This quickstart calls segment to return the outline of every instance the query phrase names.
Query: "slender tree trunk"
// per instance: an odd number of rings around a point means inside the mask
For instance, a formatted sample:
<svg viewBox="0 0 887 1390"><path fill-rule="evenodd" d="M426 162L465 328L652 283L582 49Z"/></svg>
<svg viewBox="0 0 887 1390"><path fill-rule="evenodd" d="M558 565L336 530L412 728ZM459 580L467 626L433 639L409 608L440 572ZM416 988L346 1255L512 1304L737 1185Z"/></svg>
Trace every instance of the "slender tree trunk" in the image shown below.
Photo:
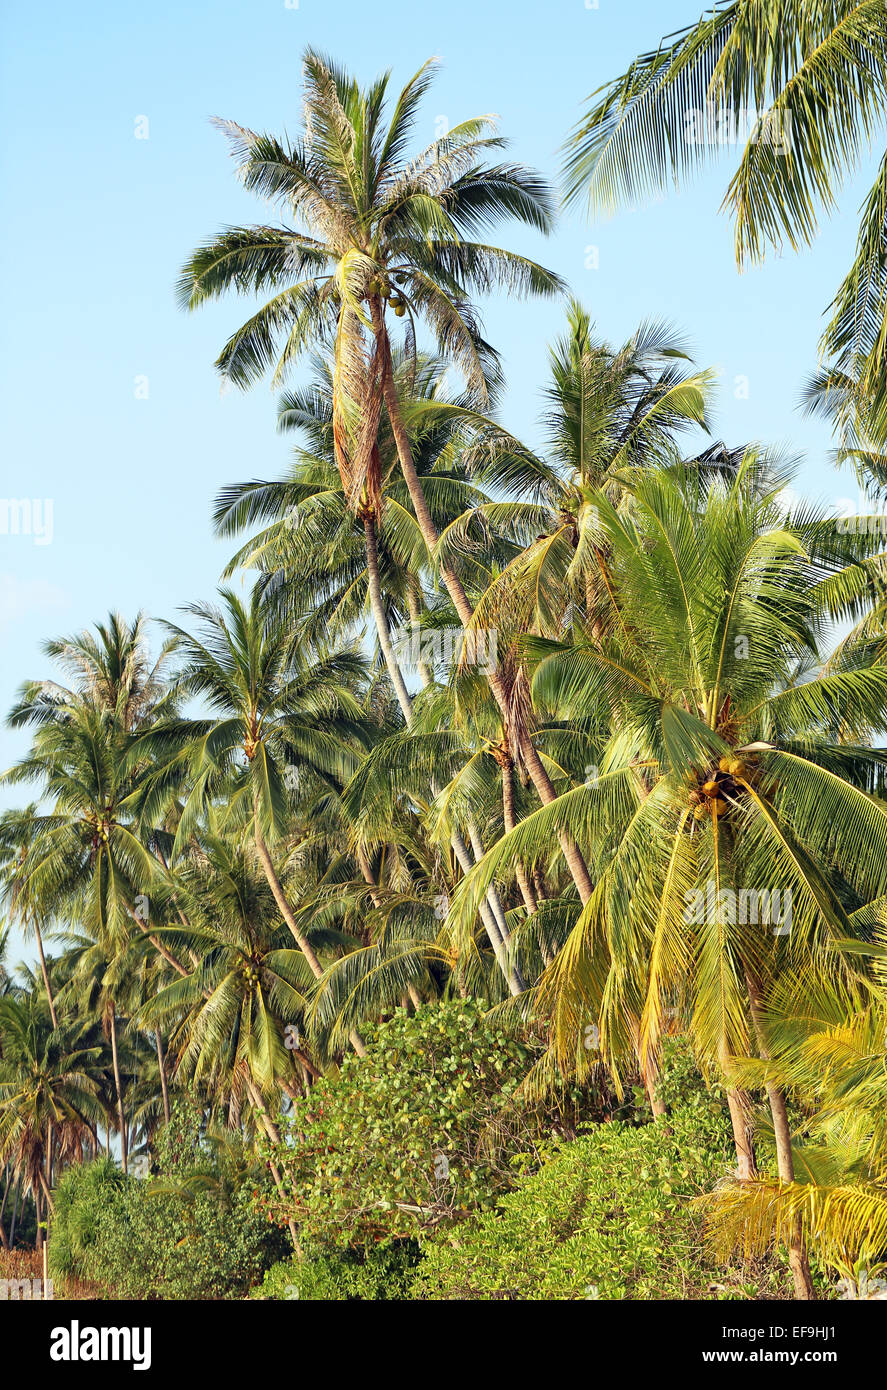
<svg viewBox="0 0 887 1390"><path fill-rule="evenodd" d="M525 990L526 984L517 966L509 964L507 945L489 904L488 897L478 904L478 911L502 973L509 986L510 993L515 997ZM454 831L452 837L453 850L466 876L475 865L464 841L458 831Z"/></svg>
<svg viewBox="0 0 887 1390"><path fill-rule="evenodd" d="M378 550L375 518L366 514L363 519L367 564L368 586L372 611L382 654L407 726L411 727L413 720L412 702L394 651L382 596L378 558ZM498 963L513 995L521 993L526 986L518 970L508 966L504 945L503 930L505 926L504 915L499 907L500 923L492 901L495 891L492 887L480 909L480 915ZM463 840L456 832L452 838L453 848L464 872L469 872L472 864Z"/></svg>
<svg viewBox="0 0 887 1390"><path fill-rule="evenodd" d="M18 1176L13 1202L12 1217L10 1232L10 1249L14 1249L16 1229L18 1223L21 1218L22 1210L22 1205L23 1187L21 1175Z"/></svg>
<svg viewBox="0 0 887 1390"><path fill-rule="evenodd" d="M271 1142L277 1146L280 1142L280 1135L278 1129L267 1112L261 1093L251 1077L247 1075L246 1080L247 1089L252 1103ZM273 1161L269 1161L269 1170L283 1202L286 1196L279 1170ZM301 1248L297 1228L293 1219L288 1217L287 1225L296 1251L301 1259Z"/></svg>
<svg viewBox="0 0 887 1390"><path fill-rule="evenodd" d="M774 1127L779 1178L782 1183L789 1184L795 1181L791 1136L784 1090L773 1082L766 1082L766 1091ZM815 1295L801 1222L799 1218L795 1223L789 1239L789 1264L791 1269L796 1300L815 1300ZM746 970L746 980L752 1018L760 1057L766 1061L770 1059L763 1023L762 993L758 981Z"/></svg>
<svg viewBox="0 0 887 1390"><path fill-rule="evenodd" d="M375 517L365 513L363 518L369 594L378 640L395 693L408 726L412 721L412 703L404 681L402 672L395 656L382 594L378 554L378 548Z"/></svg>
<svg viewBox="0 0 887 1390"><path fill-rule="evenodd" d="M42 1195L40 1182L34 1187L33 1197L35 1208L35 1246L38 1256L41 1250L41 1243L43 1238L42 1223ZM38 1178L43 1180L43 1176L42 1169L38 1169Z"/></svg>
<svg viewBox="0 0 887 1390"><path fill-rule="evenodd" d="M168 1126L171 1118L167 1077L163 1044L159 1026L155 1032L155 1038L162 1095L164 1119Z"/></svg>
<svg viewBox="0 0 887 1390"><path fill-rule="evenodd" d="M4 1250L10 1250L10 1242L7 1236L3 1220L8 1197L12 1186L12 1171L10 1167L6 1168L6 1181L3 1196L2 1203L0 1203L0 1244Z"/></svg>
<svg viewBox="0 0 887 1390"><path fill-rule="evenodd" d="M370 302L375 335L380 347L382 389L402 471L421 532L430 553L434 552L439 540L439 533L431 515L420 479L416 470L408 434L403 420L391 363L389 344L380 306L375 300ZM594 888L580 849L566 830L558 831L558 840L583 905L587 903ZM554 787L528 736L520 751L541 801L547 805L557 798ZM450 564L443 564L441 568L442 577L461 623L467 628L473 619L474 613L458 575ZM508 718L508 704L503 682L494 670L486 675L504 720Z"/></svg>
<svg viewBox="0 0 887 1390"><path fill-rule="evenodd" d="M757 1176L752 1127L750 1121L750 1100L747 1093L732 1087L728 1087L726 1093L737 1160L737 1172L740 1180L749 1180Z"/></svg>
<svg viewBox="0 0 887 1390"><path fill-rule="evenodd" d="M112 1052L113 1070L117 1103L118 1121L121 1140L121 1166L124 1174L128 1174L127 1132L123 1104L122 1091L117 1042L116 1011L113 1002L110 1011L109 1027Z"/></svg>
<svg viewBox="0 0 887 1390"><path fill-rule="evenodd" d="M35 920L34 925L42 976L47 996L52 1023L55 1030L58 1026L58 1022L52 990L43 946L42 935L39 925Z"/></svg>
<svg viewBox="0 0 887 1390"><path fill-rule="evenodd" d="M486 901L495 920L502 940L507 944L510 936L507 925L505 914L498 891L494 884L490 884L486 896ZM467 825L474 863L478 863L483 857L485 852L482 839L476 822L470 814L467 818Z"/></svg>
<svg viewBox="0 0 887 1390"><path fill-rule="evenodd" d="M509 754L501 764L501 771L504 826L506 833L510 833L516 826L513 762ZM538 905L532 885L523 863L519 861L515 867L516 877L528 915L532 916L536 912Z"/></svg>
<svg viewBox="0 0 887 1390"><path fill-rule="evenodd" d="M255 839L257 852L271 890L282 916L316 979L322 979L324 971L310 943L299 928L278 876L260 828L257 806L255 812ZM349 1036L352 1045L359 1056L366 1057L366 1051L363 1041L356 1030L352 1030Z"/></svg>

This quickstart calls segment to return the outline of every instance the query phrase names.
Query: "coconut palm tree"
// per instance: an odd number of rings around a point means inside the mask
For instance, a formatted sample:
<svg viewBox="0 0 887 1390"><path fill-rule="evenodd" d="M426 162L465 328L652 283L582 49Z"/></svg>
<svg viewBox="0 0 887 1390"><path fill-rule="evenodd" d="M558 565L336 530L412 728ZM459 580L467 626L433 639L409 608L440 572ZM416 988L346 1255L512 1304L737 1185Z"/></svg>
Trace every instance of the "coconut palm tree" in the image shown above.
<svg viewBox="0 0 887 1390"><path fill-rule="evenodd" d="M595 778L531 815L490 851L459 892L463 912L504 865L533 858L560 827L585 845L597 872L597 884L567 943L541 981L538 1001L552 1014L557 1055L575 1059L585 1024L600 1023L603 1048L614 1058L638 1046L643 1059L654 1055L668 1010L687 1008L701 1054L725 1072L732 1058L767 1046L759 1021L766 993L785 956L813 972L850 970L836 944L859 933L852 916L887 893L887 812L880 797L887 755L872 744L887 709L887 671L860 660L798 680L798 670L820 661L828 579L849 556L835 521L803 509L788 517L780 500L784 475L767 482L760 459L750 454L731 485L710 485L691 470L625 475L633 506L620 512L602 492L595 498L612 558L612 636L605 647L537 643L533 697L572 716L607 713L612 729ZM783 1092L773 1084L768 1087L782 1181L792 1181L791 1141ZM751 1169L741 1097L730 1094L737 1151ZM783 939L779 913L760 921L761 893L790 906L789 934ZM801 1238L790 1251L798 1294L810 1288Z"/></svg>
<svg viewBox="0 0 887 1390"><path fill-rule="evenodd" d="M566 201L586 200L593 213L607 215L623 204L635 204L686 180L733 145L739 160L722 204L734 217L737 262L760 261L768 247L811 245L817 233L820 213L833 211L842 183L858 166L887 115L887 13L875 0L726 0L633 61L625 73L596 90L567 144L565 168ZM834 300L821 348L838 370L859 379L857 401L883 438L887 415L887 275L884 252L887 167L885 154L863 209L855 259Z"/></svg>
<svg viewBox="0 0 887 1390"><path fill-rule="evenodd" d="M787 1185L765 1177L723 1186L703 1203L719 1250L741 1248L750 1254L765 1253L776 1244L788 1244L798 1225L823 1262L843 1278L846 1296L861 1298L884 1297L883 1254L887 1244L887 1083L883 1050L887 1035L887 994L885 990L885 937L883 925L878 925L872 943L852 942L856 958L871 961L871 974L847 988L830 978L815 986L789 972L769 994L761 1014L770 1060L740 1059L735 1066L744 1084L761 1088L764 1069L795 1097L808 1116L804 1130L793 1150L796 1181Z"/></svg>
<svg viewBox="0 0 887 1390"><path fill-rule="evenodd" d="M364 715L357 693L366 665L354 650L327 655L303 645L259 583L245 602L228 590L221 590L222 606L190 605L186 611L199 619L203 631L197 637L172 624L166 624L177 640L183 666L173 684L178 697L200 697L213 712L208 719L178 717L160 721L137 742L138 750L163 764L155 775L144 805L160 807L187 768L190 790L179 811L175 853L185 849L201 815L220 794L227 798L233 824L248 819L252 825L257 853L280 912L316 979L323 978L323 967L290 902L270 849L281 845L289 829L288 782L304 768L322 774L354 766L355 747L366 734ZM357 1051L363 1047L355 1033Z"/></svg>
<svg viewBox="0 0 887 1390"><path fill-rule="evenodd" d="M177 1077L212 1083L214 1092L242 1090L245 1070L262 1093L271 1098L282 1087L291 1094L299 1092L304 1077L318 1074L307 1050L306 994L315 977L303 952L287 946L275 900L248 833L223 836L213 829L200 835L199 850L178 864L175 873L176 902L182 904L188 925L182 927L174 913L164 931L178 958L195 960L186 977L173 979L145 1001L138 1015L152 1025L161 1020L169 1024Z"/></svg>
<svg viewBox="0 0 887 1390"><path fill-rule="evenodd" d="M299 451L292 477L279 483L255 483L224 490L219 502L216 525L226 534L260 518L272 524L240 550L230 565L256 565L275 574L270 586L285 600L297 575L301 603L314 575L318 601L313 616L331 630L349 631L362 620L359 606L366 591L385 664L407 727L413 722L413 698L407 687L402 656L421 644L420 628L429 558L397 466L396 448L384 414L379 425L379 499L376 509L364 504L359 518L349 506L334 461L334 425L331 401L332 371L320 361L310 390L282 398L280 418L285 429L300 428L312 449ZM474 585L481 588L490 580L490 563L506 561L518 551L518 540L534 534L548 511L533 501L495 503L480 486L516 485L530 494L555 481L549 470L496 424L445 392L442 360L420 356L396 363L407 417L415 421L414 454L437 523L472 566ZM494 889L480 913L497 958L504 963L505 922ZM464 871L475 861L461 833L454 829L452 849ZM404 642L393 638L392 624L402 626L408 616L410 631ZM523 988L519 973L509 967L507 977L513 990ZM431 678L420 659L418 667L423 686ZM480 839L472 826L469 845Z"/></svg>
<svg viewBox="0 0 887 1390"><path fill-rule="evenodd" d="M562 289L560 278L523 256L465 239L478 229L510 217L547 232L551 221L550 198L542 179L517 165L483 165L480 158L503 143L489 118L465 121L407 163L404 156L420 102L432 80L433 64L428 62L400 93L387 129L383 128L388 76L365 89L310 49L304 60L305 135L298 147L226 122L244 186L289 207L313 234L282 228L237 228L196 250L180 277L180 301L190 309L232 288L254 294L272 287L279 292L228 341L216 364L229 381L248 387L276 360L276 381L309 344L326 337L335 340L334 408L339 466L350 498L379 496L375 443L383 400L415 517L429 553L436 558L441 538L416 468L411 438L397 389L386 312L409 319L409 340L414 341L414 322L427 322L436 336L440 352L459 368L471 393L483 405L496 370L495 353L483 339L469 294L499 287L515 293L554 294ZM444 552L439 569L461 624L469 625L474 611L454 560ZM591 895L592 883L578 848L564 835L562 849L583 901ZM547 802L556 794L544 766L529 741L522 752L538 793ZM491 690L504 715L508 694L494 669L487 673Z"/></svg>
<svg viewBox="0 0 887 1390"><path fill-rule="evenodd" d="M80 1158L102 1115L100 1051L88 1038L90 1023L66 1021L54 1026L44 1000L34 991L18 999L8 995L0 1000L0 1162L9 1163L31 1191L39 1212L44 1199L48 1210L53 1210L52 1189L54 1165Z"/></svg>

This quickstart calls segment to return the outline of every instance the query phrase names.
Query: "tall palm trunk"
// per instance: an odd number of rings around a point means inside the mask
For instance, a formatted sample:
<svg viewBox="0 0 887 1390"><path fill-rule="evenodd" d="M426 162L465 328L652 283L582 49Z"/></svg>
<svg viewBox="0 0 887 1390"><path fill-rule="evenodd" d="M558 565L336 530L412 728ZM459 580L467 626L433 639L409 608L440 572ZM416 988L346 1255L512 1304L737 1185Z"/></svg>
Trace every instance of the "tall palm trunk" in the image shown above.
<svg viewBox="0 0 887 1390"><path fill-rule="evenodd" d="M0 1204L0 1246L7 1251L10 1249L10 1242L7 1236L3 1220L8 1197L12 1187L13 1177L11 1167L6 1167L6 1181L2 1201Z"/></svg>
<svg viewBox="0 0 887 1390"><path fill-rule="evenodd" d="M255 806L255 841L258 855L273 895L283 918L316 979L322 979L324 972L319 960L310 943L298 926L295 916L285 894L260 827L258 806ZM348 1036L358 1056L366 1057L366 1050L363 1041L355 1029Z"/></svg>
<svg viewBox="0 0 887 1390"><path fill-rule="evenodd" d="M13 1199L12 1215L9 1240L10 1240L10 1249L14 1248L15 1243L16 1227L21 1218L23 1211L23 1198L24 1192L22 1178L20 1174L16 1183L16 1187Z"/></svg>
<svg viewBox="0 0 887 1390"><path fill-rule="evenodd" d="M112 1052L113 1071L117 1103L118 1122L121 1139L121 1166L124 1174L128 1174L127 1130L124 1113L121 1080L118 1052L116 1020L116 1010L112 1001L110 1008L109 1030Z"/></svg>
<svg viewBox="0 0 887 1390"><path fill-rule="evenodd" d="M502 787L503 817L505 832L509 833L516 828L513 761L509 752L504 752L500 761ZM531 916L536 912L538 905L533 888L523 863L519 861L515 867L516 877L527 912Z"/></svg>
<svg viewBox="0 0 887 1390"><path fill-rule="evenodd" d="M782 1183L793 1183L795 1179L790 1127L788 1119L785 1094L781 1087L768 1081L765 1087L775 1132L778 1175ZM800 1300L813 1300L815 1295L800 1218L794 1223L789 1240L789 1263L793 1279L795 1297ZM760 1057L766 1061L770 1059L763 1024L763 1002L760 984L747 969L746 981L752 1018Z"/></svg>
<svg viewBox="0 0 887 1390"><path fill-rule="evenodd" d="M155 1033L156 1048L161 1086L164 1117L166 1125L170 1124L170 1108L165 1059L162 1037L158 1027Z"/></svg>
<svg viewBox="0 0 887 1390"><path fill-rule="evenodd" d="M55 1030L58 1026L58 1022L52 989L43 947L42 936L39 925L35 920L34 925L42 976L47 996L52 1023Z"/></svg>
<svg viewBox="0 0 887 1390"><path fill-rule="evenodd" d="M280 1143L280 1135L276 1126L267 1112L262 1095L252 1078L247 1074L246 1079L247 1091L270 1141L276 1145ZM285 1190L279 1170L273 1161L269 1161L269 1169L273 1180L281 1198L285 1198ZM301 1249L297 1229L293 1219L289 1217L287 1224L296 1252L301 1256Z"/></svg>
<svg viewBox="0 0 887 1390"><path fill-rule="evenodd" d="M380 351L382 389L402 471L421 532L430 553L437 548L439 533L430 512L412 455L412 450L400 407L391 361L387 334L378 300L371 303L373 326ZM593 886L586 863L578 846L565 829L557 833L560 845L583 906L590 900ZM530 738L526 736L520 751L538 794L544 805L556 800L555 789ZM451 565L443 564L441 571L449 595L463 627L470 627L474 612L459 578ZM502 680L494 670L486 673L490 687L504 720L508 717L507 695Z"/></svg>
<svg viewBox="0 0 887 1390"><path fill-rule="evenodd" d="M375 516L367 510L363 517L369 595L378 639L385 663L399 704L408 726L412 721L412 702L393 648L387 616L384 606L379 568L378 545Z"/></svg>
<svg viewBox="0 0 887 1390"><path fill-rule="evenodd" d="M413 723L413 706L392 643L382 595L378 556L378 546L375 517L369 511L363 515L369 596L380 647L408 729ZM510 966L507 957L507 930L497 895L493 904L495 889L491 888L479 910L481 919L499 965L513 995L517 996L527 987L516 966ZM467 847L456 831L452 837L453 849L464 873L468 873L473 866Z"/></svg>

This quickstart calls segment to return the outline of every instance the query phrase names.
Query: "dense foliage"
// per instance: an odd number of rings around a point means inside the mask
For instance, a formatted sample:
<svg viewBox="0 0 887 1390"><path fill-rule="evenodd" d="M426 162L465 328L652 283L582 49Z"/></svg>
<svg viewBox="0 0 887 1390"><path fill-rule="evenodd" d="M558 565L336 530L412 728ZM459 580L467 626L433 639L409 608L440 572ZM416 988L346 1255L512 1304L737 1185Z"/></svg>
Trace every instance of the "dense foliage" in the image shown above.
<svg viewBox="0 0 887 1390"><path fill-rule="evenodd" d="M319 1298L709 1297L817 1294L839 1275L859 1289L887 1257L887 1144L883 1049L887 936L887 553L881 516L840 519L798 497L795 469L759 443L713 441L708 428L715 383L669 326L647 321L611 345L573 299L550 351L538 448L515 437L500 417L501 361L484 335L476 299L487 294L561 296L562 277L527 257L477 239L500 227L549 231L556 199L540 174L506 158L491 118L464 120L422 151L412 144L435 65L426 63L393 100L388 76L364 87L312 50L304 56L304 123L297 141L222 122L244 188L272 206L271 223L226 228L187 258L178 289L188 310L232 293L251 302L216 363L223 380L245 389L272 370L280 424L297 442L284 476L223 487L213 511L218 534L238 543L216 603L191 604L152 649L146 619L119 616L44 647L51 675L24 682L8 719L30 742L2 782L29 790L0 820L4 909L37 950L33 969L0 961L0 1246L49 1237L53 1270L121 1296ZM824 137L821 101L804 106L798 161L777 167L773 143L748 142L737 208L746 251L780 235L803 240L883 98L884 5L838 3L823 7L732 0L604 92L573 145L574 188L610 201L662 178L681 91L783 94L816 69L841 105L841 138ZM809 394L829 418L875 509L883 486L883 257L870 253L877 189L829 336L833 360ZM847 315L869 306L855 338Z"/></svg>
<svg viewBox="0 0 887 1390"><path fill-rule="evenodd" d="M268 1183L267 1173L237 1147L203 1145L183 1116L183 1109L177 1109L171 1128L178 1131L151 1179L125 1178L108 1158L69 1167L57 1187L50 1255L50 1271L61 1282L67 1277L90 1281L115 1298L209 1299L244 1296L286 1249L286 1242L259 1212L255 1198ZM188 1139L182 1143L182 1133L191 1129Z"/></svg>
<svg viewBox="0 0 887 1390"><path fill-rule="evenodd" d="M489 1204L509 1181L517 1158L532 1161L538 1149L542 1120L514 1095L530 1064L533 1050L487 1017L473 1001L458 1001L408 1014L404 1012L365 1033L367 1058L346 1057L337 1076L320 1080L306 1097L296 1101L281 1140L271 1155L283 1175L285 1195L277 1206L317 1243L365 1246L431 1229Z"/></svg>

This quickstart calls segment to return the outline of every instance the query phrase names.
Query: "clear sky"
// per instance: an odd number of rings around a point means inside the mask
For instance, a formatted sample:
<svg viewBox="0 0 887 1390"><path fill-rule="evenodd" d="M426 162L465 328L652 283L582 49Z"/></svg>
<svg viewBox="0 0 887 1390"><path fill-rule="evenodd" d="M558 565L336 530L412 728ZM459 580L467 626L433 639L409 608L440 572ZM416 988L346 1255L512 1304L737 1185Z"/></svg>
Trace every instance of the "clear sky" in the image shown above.
<svg viewBox="0 0 887 1390"><path fill-rule="evenodd" d="M402 83L433 53L444 65L416 134L423 144L435 138L435 122L495 111L518 159L556 177L560 146L587 94L703 9L697 0L547 0L451 0L441 5L400 0L158 0L144 5L95 0L85 5L44 1L6 6L0 21L0 152L5 208L0 220L2 451L0 498L29 498L52 501L52 540L0 534L0 711L5 712L21 679L49 674L41 642L100 620L110 608L171 617L181 603L210 596L229 549L210 536L210 503L220 484L276 474L284 468L289 445L275 433L273 398L267 386L221 396L212 361L247 307L233 299L189 317L176 309L172 285L192 246L224 224L264 219L267 211L236 184L224 140L208 123L217 114L259 129L296 132L300 110L300 53L311 43L367 79L389 66ZM580 214L565 216L550 239L506 233L509 243L559 270L611 340L625 340L644 316L669 318L687 334L699 363L724 370L714 431L732 444L753 439L783 444L805 456L801 490L830 501L856 493L850 478L833 473L827 430L802 418L796 406L805 378L814 367L823 314L849 262L870 165L841 194L840 209L809 252L772 257L763 269L737 274L730 223L717 211L730 174L726 164L681 193L594 227ZM562 328L562 305L492 302L484 309L488 336L502 351L510 387L502 411L509 428L533 440L548 341ZM0 766L8 766L25 746L21 737L0 729ZM597 247L598 269L585 268L590 246ZM733 387L739 375L748 380L747 398Z"/></svg>

